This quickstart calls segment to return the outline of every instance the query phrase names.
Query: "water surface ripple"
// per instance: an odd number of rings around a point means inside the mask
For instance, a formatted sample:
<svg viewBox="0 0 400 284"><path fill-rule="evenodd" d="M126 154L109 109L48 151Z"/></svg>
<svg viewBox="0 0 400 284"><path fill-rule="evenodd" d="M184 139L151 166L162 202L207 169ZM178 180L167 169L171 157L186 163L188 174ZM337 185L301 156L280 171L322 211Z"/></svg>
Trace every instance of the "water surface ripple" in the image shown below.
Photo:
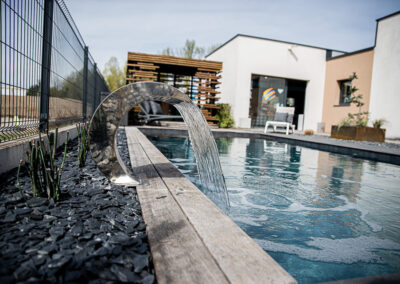
<svg viewBox="0 0 400 284"><path fill-rule="evenodd" d="M282 143L255 139L221 138L216 140L231 203L230 217L250 236L279 263L301 283L312 283L383 274L400 272L400 166L354 158L350 156L335 154ZM194 162L193 152L187 138L175 138L148 137L192 182L202 189Z"/></svg>

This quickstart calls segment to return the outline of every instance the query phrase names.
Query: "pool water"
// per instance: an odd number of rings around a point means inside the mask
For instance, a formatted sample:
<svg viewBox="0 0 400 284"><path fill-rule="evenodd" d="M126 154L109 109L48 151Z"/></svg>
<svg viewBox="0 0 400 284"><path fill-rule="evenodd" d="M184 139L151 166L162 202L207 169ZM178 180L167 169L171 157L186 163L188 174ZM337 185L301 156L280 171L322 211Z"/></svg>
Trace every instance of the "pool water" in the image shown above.
<svg viewBox="0 0 400 284"><path fill-rule="evenodd" d="M257 139L233 138L218 138L217 143L221 162L227 185L231 204L230 217L300 283L311 283L400 272L400 166L372 161L276 142ZM147 136L153 143L191 181L201 188L194 157L188 138Z"/></svg>

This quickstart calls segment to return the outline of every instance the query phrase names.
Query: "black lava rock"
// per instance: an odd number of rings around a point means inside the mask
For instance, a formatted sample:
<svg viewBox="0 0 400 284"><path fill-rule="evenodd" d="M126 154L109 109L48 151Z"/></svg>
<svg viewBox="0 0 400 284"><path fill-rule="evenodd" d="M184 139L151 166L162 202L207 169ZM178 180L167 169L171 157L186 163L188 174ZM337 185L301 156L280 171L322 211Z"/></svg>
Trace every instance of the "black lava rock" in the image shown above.
<svg viewBox="0 0 400 284"><path fill-rule="evenodd" d="M38 207L49 204L48 203L48 199L46 198L39 197L35 197L26 201L27 205L30 207Z"/></svg>
<svg viewBox="0 0 400 284"><path fill-rule="evenodd" d="M20 180L22 195L14 184L15 180L11 179L0 193L0 283L30 282L35 283L141 283L152 283L156 282L144 224L135 188L127 188L112 184L100 173L92 159L88 156L86 168L77 169L77 142L72 140L69 146L61 183L62 191L61 198L58 202L41 197L32 197L31 181L26 173L21 172ZM118 131L118 143L121 157L128 166L130 164L124 131ZM56 163L61 164L61 157L56 157Z"/></svg>
<svg viewBox="0 0 400 284"><path fill-rule="evenodd" d="M19 209L15 209L14 212L17 216L20 215L24 215L32 212L32 209L30 208L17 208Z"/></svg>
<svg viewBox="0 0 400 284"><path fill-rule="evenodd" d="M136 274L125 268L119 265L114 264L114 265L111 266L111 270L115 275L118 279L120 281L126 283L134 283L140 281L140 279Z"/></svg>
<svg viewBox="0 0 400 284"><path fill-rule="evenodd" d="M6 215L2 221L4 223L13 223L16 221L16 217L17 215L16 214L11 212L10 210Z"/></svg>

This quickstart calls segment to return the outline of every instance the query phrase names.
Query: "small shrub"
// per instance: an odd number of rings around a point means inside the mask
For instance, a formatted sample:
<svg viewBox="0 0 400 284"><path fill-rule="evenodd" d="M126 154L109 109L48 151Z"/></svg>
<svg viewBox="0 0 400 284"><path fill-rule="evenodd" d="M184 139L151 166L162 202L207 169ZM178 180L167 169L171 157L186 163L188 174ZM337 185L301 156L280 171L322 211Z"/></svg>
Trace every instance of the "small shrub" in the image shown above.
<svg viewBox="0 0 400 284"><path fill-rule="evenodd" d="M338 126L339 128L345 126L351 126L352 122L349 118L344 118L339 124Z"/></svg>
<svg viewBox="0 0 400 284"><path fill-rule="evenodd" d="M85 166L87 154L87 150L89 145L88 132L88 124L86 121L85 123L76 125L78 136L78 167L81 168Z"/></svg>
<svg viewBox="0 0 400 284"><path fill-rule="evenodd" d="M377 119L372 122L374 128L378 128L380 129L387 121L384 119Z"/></svg>
<svg viewBox="0 0 400 284"><path fill-rule="evenodd" d="M230 128L234 126L234 121L231 114L231 106L228 104L219 104L220 108L216 116L219 120L218 125L220 128Z"/></svg>
<svg viewBox="0 0 400 284"><path fill-rule="evenodd" d="M48 146L46 147L40 133L39 134L39 140L34 143L30 142L30 149L27 153L28 162L26 167L32 183L32 189L34 197L44 197L53 198L56 202L60 197L60 192L61 178L66 156L69 133L68 132L62 160L60 167L55 164L55 157L57 145L58 129L56 129L54 135L53 144L47 132L47 142ZM19 179L20 169L22 165L22 162L20 162L17 175L17 185L19 188Z"/></svg>
<svg viewBox="0 0 400 284"><path fill-rule="evenodd" d="M367 117L365 117L358 120L358 126L367 127L368 122L369 118Z"/></svg>
<svg viewBox="0 0 400 284"><path fill-rule="evenodd" d="M363 95L361 94L354 94L358 91L358 87L352 86L351 91L351 95L349 103L355 105L359 108L357 113L348 113L348 117L341 122L345 122L345 124L338 125L341 126L363 126L363 127L367 126L369 118L369 112L362 112L362 108L364 105L363 101L362 103ZM356 72L352 72L354 73L348 78L351 82L355 79L358 79Z"/></svg>
<svg viewBox="0 0 400 284"><path fill-rule="evenodd" d="M304 135L306 135L310 136L314 135L314 131L312 129L308 129L304 131Z"/></svg>

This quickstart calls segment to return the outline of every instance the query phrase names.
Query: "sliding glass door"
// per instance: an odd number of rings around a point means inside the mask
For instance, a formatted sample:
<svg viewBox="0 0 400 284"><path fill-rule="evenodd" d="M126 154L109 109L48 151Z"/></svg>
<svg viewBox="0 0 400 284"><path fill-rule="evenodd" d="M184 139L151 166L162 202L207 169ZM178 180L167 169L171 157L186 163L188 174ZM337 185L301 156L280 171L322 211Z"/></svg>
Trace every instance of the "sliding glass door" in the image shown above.
<svg viewBox="0 0 400 284"><path fill-rule="evenodd" d="M276 106L286 106L287 86L287 80L282 78L270 77L265 76L253 75L252 78L252 91L250 106L250 114L252 127L264 127L267 120L272 120L274 117Z"/></svg>

